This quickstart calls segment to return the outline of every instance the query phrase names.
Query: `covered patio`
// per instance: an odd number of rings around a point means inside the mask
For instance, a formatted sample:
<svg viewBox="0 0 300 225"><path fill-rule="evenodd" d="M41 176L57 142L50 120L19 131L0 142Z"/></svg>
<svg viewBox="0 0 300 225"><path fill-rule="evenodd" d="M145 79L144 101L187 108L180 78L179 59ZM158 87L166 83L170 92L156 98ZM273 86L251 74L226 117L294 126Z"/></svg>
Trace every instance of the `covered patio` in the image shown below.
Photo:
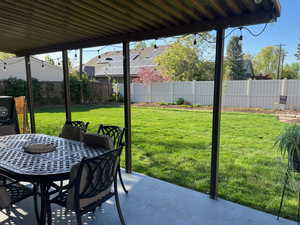
<svg viewBox="0 0 300 225"><path fill-rule="evenodd" d="M274 215L269 214L221 199L215 200L211 199L208 195L188 189L137 173L128 174L124 173L124 179L129 191L129 196L120 191L121 204L123 208L126 222L131 225L151 225L155 224L172 225L193 225L197 224L216 225L295 225L294 221L283 219L277 220ZM10 223L8 221L8 217L4 214L0 213L0 223L5 225L12 224L21 225L30 224L35 220L33 207L31 197L19 203L13 210ZM103 205L102 209L98 209L95 214L90 213L85 216L83 220L86 225L104 224L109 225L116 225L120 224L114 205L114 201L109 201ZM53 208L53 224L58 225L70 225L76 223L76 219L75 215L59 207Z"/></svg>
<svg viewBox="0 0 300 225"><path fill-rule="evenodd" d="M12 53L19 57L25 57L28 90L27 99L29 105L31 129L32 134L36 132L30 62L30 55L62 51L64 78L64 89L66 121L72 120L68 63L68 50L123 43L124 110L126 151L125 152L125 181L130 188L128 197L122 194L121 203L128 224L198 224L202 223L211 224L288 224L292 222L285 220L275 221L275 217L238 205L223 200L215 201L218 197L218 167L220 146L220 131L221 109L225 29L230 28L238 28L249 25L275 22L280 15L280 4L278 0L218 0L204 1L196 0L182 1L178 0L168 1L161 0L145 1L79 1L75 0L67 1L4 1L0 2L0 29L2 33L0 40L0 51ZM212 132L211 168L210 191L209 196L186 189L138 174L131 174L134 167L132 160L130 80L130 55L129 42L153 39L202 32L216 30L216 42L213 119ZM104 211L95 221L101 221L106 224L118 224L118 218L113 216L114 210L109 204L105 204ZM27 224L34 220L31 209L27 209L30 198L20 203L25 214L29 212L29 216L20 216L24 219L16 218L16 224ZM62 213L57 220L67 218Z"/></svg>

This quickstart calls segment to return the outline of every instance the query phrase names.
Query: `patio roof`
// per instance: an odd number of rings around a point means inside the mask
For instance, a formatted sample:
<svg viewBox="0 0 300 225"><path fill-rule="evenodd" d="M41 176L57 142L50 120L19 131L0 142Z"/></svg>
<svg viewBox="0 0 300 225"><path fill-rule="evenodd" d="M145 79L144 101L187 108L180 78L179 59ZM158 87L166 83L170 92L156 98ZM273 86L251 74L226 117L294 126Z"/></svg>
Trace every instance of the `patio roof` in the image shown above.
<svg viewBox="0 0 300 225"><path fill-rule="evenodd" d="M218 191L218 172L220 141L220 123L221 117L224 50L225 29L229 27L238 27L274 21L280 16L281 9L279 0L153 0L124 0L120 1L108 0L74 0L62 1L24 0L16 1L2 0L0 4L0 51L14 53L18 56L25 56L27 84L27 100L29 107L31 128L31 132L35 134L35 119L34 115L32 82L30 60L30 55L58 51L62 51L66 120L71 122L71 101L67 50L119 43L123 43L123 64L124 100L125 150L125 158L126 172L130 173L132 169L131 138L131 112L130 89L130 56L129 42L164 37L215 30L217 30L216 41L213 117L212 134L211 175L210 196L216 200ZM82 53L79 60L82 66Z"/></svg>
<svg viewBox="0 0 300 225"><path fill-rule="evenodd" d="M142 0L104 1L99 0L81 1L76 0L62 1L52 1L35 0L13 1L4 0L0 2L0 30L2 34L0 38L0 51L15 53L19 55L35 54L70 49L119 43L123 41L136 41L184 34L189 33L208 31L221 28L236 27L269 22L280 16L280 4L278 0L187 0L154 0L148 1Z"/></svg>

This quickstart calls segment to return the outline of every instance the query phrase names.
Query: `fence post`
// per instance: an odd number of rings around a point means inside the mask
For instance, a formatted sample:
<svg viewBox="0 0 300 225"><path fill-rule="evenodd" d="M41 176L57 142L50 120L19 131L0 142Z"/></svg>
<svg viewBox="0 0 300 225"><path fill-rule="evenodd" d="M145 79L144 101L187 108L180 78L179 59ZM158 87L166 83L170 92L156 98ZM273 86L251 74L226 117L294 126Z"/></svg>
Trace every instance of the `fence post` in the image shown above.
<svg viewBox="0 0 300 225"><path fill-rule="evenodd" d="M172 80L170 83L169 81L170 87L170 94L171 102L169 103L174 103L174 83Z"/></svg>
<svg viewBox="0 0 300 225"><path fill-rule="evenodd" d="M136 83L131 83L131 101L134 102L135 100L135 95L134 84Z"/></svg>
<svg viewBox="0 0 300 225"><path fill-rule="evenodd" d="M151 82L148 86L148 100L151 104L152 100L152 84Z"/></svg>
<svg viewBox="0 0 300 225"><path fill-rule="evenodd" d="M191 84L192 84L192 104L195 105L196 103L196 82L194 79Z"/></svg>
<svg viewBox="0 0 300 225"><path fill-rule="evenodd" d="M281 91L281 95L284 96L288 95L287 94L287 78L283 78L285 79L282 79Z"/></svg>
<svg viewBox="0 0 300 225"><path fill-rule="evenodd" d="M253 80L249 79L247 81L246 91L247 101L247 107L250 108L251 106L251 81Z"/></svg>

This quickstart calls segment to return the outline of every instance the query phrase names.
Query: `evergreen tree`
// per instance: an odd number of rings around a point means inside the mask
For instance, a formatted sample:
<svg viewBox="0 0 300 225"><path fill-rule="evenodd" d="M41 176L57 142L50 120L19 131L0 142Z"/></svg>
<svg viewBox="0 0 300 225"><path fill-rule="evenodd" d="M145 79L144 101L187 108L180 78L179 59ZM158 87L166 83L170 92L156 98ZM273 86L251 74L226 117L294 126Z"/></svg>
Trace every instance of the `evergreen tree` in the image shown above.
<svg viewBox="0 0 300 225"><path fill-rule="evenodd" d="M226 61L227 59L228 74L229 78L233 80L241 80L246 79L243 66L243 59L242 46L239 41L239 37L237 36L233 36L230 41L227 47L227 56Z"/></svg>
<svg viewBox="0 0 300 225"><path fill-rule="evenodd" d="M297 51L295 55L298 61L299 59L300 61L300 43L298 43L297 47Z"/></svg>

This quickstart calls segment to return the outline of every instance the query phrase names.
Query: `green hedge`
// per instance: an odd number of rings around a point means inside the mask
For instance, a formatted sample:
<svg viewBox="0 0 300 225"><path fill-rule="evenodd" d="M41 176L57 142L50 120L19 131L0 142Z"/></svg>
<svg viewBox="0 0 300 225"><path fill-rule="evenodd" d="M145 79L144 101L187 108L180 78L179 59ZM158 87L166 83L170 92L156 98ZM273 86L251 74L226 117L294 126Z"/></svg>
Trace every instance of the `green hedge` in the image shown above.
<svg viewBox="0 0 300 225"><path fill-rule="evenodd" d="M54 84L50 82L45 83L44 90L42 90L41 83L38 79L32 78L33 92L33 96L34 104L38 105L51 104L57 105L65 103L63 97L54 96L50 94L54 89ZM86 100L90 98L91 94L90 81L86 78L81 81L75 76L70 76L70 80L71 100L73 104L78 104L82 103L81 101L81 97L80 89L82 85L83 103L88 101ZM27 85L26 81L21 79L15 78L10 78L4 81L4 88L3 95L18 97L19 96L27 96ZM62 83L61 91L60 95L63 96L63 85ZM42 95L42 91L46 92Z"/></svg>

